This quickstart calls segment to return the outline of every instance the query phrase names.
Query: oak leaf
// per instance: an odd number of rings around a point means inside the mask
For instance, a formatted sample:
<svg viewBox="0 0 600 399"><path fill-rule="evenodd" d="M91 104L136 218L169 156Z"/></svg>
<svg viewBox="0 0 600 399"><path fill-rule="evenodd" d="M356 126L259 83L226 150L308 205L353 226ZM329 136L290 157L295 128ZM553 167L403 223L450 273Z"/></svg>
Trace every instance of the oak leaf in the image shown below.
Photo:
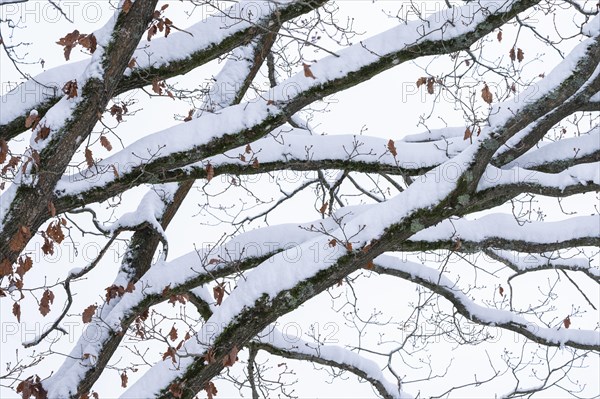
<svg viewBox="0 0 600 399"><path fill-rule="evenodd" d="M207 182L210 182L214 176L215 174L214 168L209 162L206 166L205 171L206 169L206 176Z"/></svg>
<svg viewBox="0 0 600 399"><path fill-rule="evenodd" d="M107 137L103 135L103 136L100 137L100 142L103 147L108 151L111 151L112 149L112 145Z"/></svg>
<svg viewBox="0 0 600 399"><path fill-rule="evenodd" d="M175 341L178 337L177 328L176 330L175 325L173 325L168 335L171 340L171 341Z"/></svg>
<svg viewBox="0 0 600 399"><path fill-rule="evenodd" d="M213 287L213 296L215 300L217 305L221 305L225 292L224 285L221 283Z"/></svg>
<svg viewBox="0 0 600 399"><path fill-rule="evenodd" d="M52 304L55 297L52 291L48 289L46 289L43 294L40 302L39 309L40 313L45 317L50 311L50 305Z"/></svg>
<svg viewBox="0 0 600 399"><path fill-rule="evenodd" d="M237 355L239 350L236 345L234 345L228 354L224 357L223 362L223 366L228 367L233 366L238 359Z"/></svg>
<svg viewBox="0 0 600 399"><path fill-rule="evenodd" d="M491 104L493 101L493 96L487 84L485 83L484 82L484 87L482 90L482 98L486 103Z"/></svg>
<svg viewBox="0 0 600 399"><path fill-rule="evenodd" d="M310 68L310 65L303 63L303 65L304 73L305 77L309 77L315 79L317 78L313 75L313 74Z"/></svg>
<svg viewBox="0 0 600 399"><path fill-rule="evenodd" d="M18 302L14 302L12 312L15 317L16 317L18 322L20 322L21 310L20 305Z"/></svg>
<svg viewBox="0 0 600 399"><path fill-rule="evenodd" d="M128 377L125 371L122 371L124 372L120 375L121 379L121 387L126 389L128 381Z"/></svg>
<svg viewBox="0 0 600 399"><path fill-rule="evenodd" d="M0 139L0 164L1 164L5 162L9 151L8 144L4 139Z"/></svg>
<svg viewBox="0 0 600 399"><path fill-rule="evenodd" d="M97 305L90 305L83 311L82 316L82 320L84 324L90 323L97 309Z"/></svg>
<svg viewBox="0 0 600 399"><path fill-rule="evenodd" d="M214 399L214 396L216 396L218 392L216 388L216 387L212 381L208 381L204 386L204 389L207 393L207 398L210 399Z"/></svg>
<svg viewBox="0 0 600 399"><path fill-rule="evenodd" d="M86 146L85 153L85 159L88 167L91 168L93 167L94 163L93 155L91 150L87 147Z"/></svg>
<svg viewBox="0 0 600 399"><path fill-rule="evenodd" d="M397 156L397 152L394 141L391 139L390 139L387 144L387 149L389 150L393 157L395 157Z"/></svg>

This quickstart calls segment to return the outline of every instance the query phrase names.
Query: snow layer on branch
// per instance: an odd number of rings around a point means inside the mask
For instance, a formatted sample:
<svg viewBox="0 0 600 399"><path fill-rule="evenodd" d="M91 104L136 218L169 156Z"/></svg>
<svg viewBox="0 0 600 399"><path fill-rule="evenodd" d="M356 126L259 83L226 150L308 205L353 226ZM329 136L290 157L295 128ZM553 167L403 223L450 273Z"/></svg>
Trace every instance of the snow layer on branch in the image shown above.
<svg viewBox="0 0 600 399"><path fill-rule="evenodd" d="M591 265L589 259L573 257L574 258L564 258L556 255L556 252L536 254L526 254L513 251L499 250L491 250L498 256L507 260L521 271L536 269L550 265L553 266L557 265L569 267L575 269L586 270L592 275L600 277L600 269Z"/></svg>
<svg viewBox="0 0 600 399"><path fill-rule="evenodd" d="M562 221L548 222L532 222L519 226L513 215L505 214L490 214L475 220L460 219L456 220L446 220L436 225L423 230L411 236L410 241L424 241L433 242L451 239L458 236L463 240L477 242L492 238L499 238L509 240L516 240L540 244L547 243L554 243L588 237L600 237L600 215L573 217Z"/></svg>
<svg viewBox="0 0 600 399"><path fill-rule="evenodd" d="M554 174L534 171L518 167L514 167L508 170L500 169L490 165L478 185L478 190L483 190L494 187L521 183L535 185L563 190L568 187L582 184L585 185L589 182L600 184L600 163L596 162L595 163L583 164L573 166L559 173Z"/></svg>
<svg viewBox="0 0 600 399"><path fill-rule="evenodd" d="M526 168L556 161L578 159L591 154L600 150L600 126L597 125L587 133L577 137L563 139L550 143L540 142L540 148L535 148L513 161L506 165L506 169L516 166Z"/></svg>
<svg viewBox="0 0 600 399"><path fill-rule="evenodd" d="M573 341L587 345L600 345L600 333L596 331L559 328L546 328L537 326L521 316L517 315L510 311L495 309L482 306L474 302L456 287L456 283L452 281L435 269L415 263L406 261L387 255L381 255L374 260L375 264L387 268L404 272L444 288L452 293L453 297L465 307L471 316L489 325L497 325L511 323L517 324L537 336L548 341L559 344L563 344L568 341Z"/></svg>
<svg viewBox="0 0 600 399"><path fill-rule="evenodd" d="M173 197L177 188L177 184L164 184L154 188L144 195L135 212L128 212L123 215L115 222L104 230L113 233L120 229L125 229L138 226L146 222L156 231L164 237L165 234L159 221L162 217L166 204L172 201Z"/></svg>
<svg viewBox="0 0 600 399"><path fill-rule="evenodd" d="M166 38L156 38L146 45L145 38L133 56L136 60L136 68L159 67L168 64L173 61L187 59L191 53L207 49L235 33L248 28L272 13L277 8L281 8L297 0L280 0L276 2L247 0L242 0L237 4L185 29L194 36L184 32L173 32ZM0 125L6 124L36 107L42 101L58 94L66 82L79 76L84 72L90 61L84 60L59 66L44 72L29 80L2 96L2 113L0 113ZM101 51L106 42L102 38L108 28L111 32L116 18L112 18L106 25L94 34L98 40L98 47L96 52ZM57 93L50 89L40 88L36 81L48 86L57 88ZM128 68L125 72L126 77L133 72ZM251 10L253 15L249 20L247 12ZM41 89L43 96L36 95Z"/></svg>
<svg viewBox="0 0 600 399"><path fill-rule="evenodd" d="M327 361L332 361L339 364L348 365L364 372L372 379L376 380L382 384L386 391L390 395L395 398L412 398L409 395L399 390L397 385L388 380L384 375L377 363L341 346L333 345L320 345L318 346L314 343L310 343L301 339L294 339L293 343L277 328L270 326L263 331L258 337L258 342L267 344L286 351L317 357Z"/></svg>

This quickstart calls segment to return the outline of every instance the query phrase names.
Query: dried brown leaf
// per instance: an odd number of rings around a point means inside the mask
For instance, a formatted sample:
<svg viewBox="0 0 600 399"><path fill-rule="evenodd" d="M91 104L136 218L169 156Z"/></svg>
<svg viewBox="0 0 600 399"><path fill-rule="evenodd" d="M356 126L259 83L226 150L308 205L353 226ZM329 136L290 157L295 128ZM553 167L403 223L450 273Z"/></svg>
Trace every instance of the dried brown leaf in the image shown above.
<svg viewBox="0 0 600 399"><path fill-rule="evenodd" d="M16 317L18 322L20 322L21 310L20 305L18 302L14 302L12 312L15 317Z"/></svg>
<svg viewBox="0 0 600 399"><path fill-rule="evenodd" d="M206 169L206 176L207 182L210 182L214 176L215 173L214 168L209 162L206 166L205 171Z"/></svg>
<svg viewBox="0 0 600 399"><path fill-rule="evenodd" d="M48 289L47 288L44 292L40 301L39 310L41 314L45 317L50 311L50 305L52 304L55 297L52 291Z"/></svg>
<svg viewBox="0 0 600 399"><path fill-rule="evenodd" d="M493 101L493 96L487 84L485 83L484 82L484 87L482 90L482 95L481 93L482 98L486 103L491 104Z"/></svg>
<svg viewBox="0 0 600 399"><path fill-rule="evenodd" d="M204 389L207 393L207 399L214 399L214 396L216 396L218 392L216 387L212 381L208 381L204 386Z"/></svg>
<svg viewBox="0 0 600 399"><path fill-rule="evenodd" d="M327 200L326 202L322 204L321 209L320 207L319 212L323 215L324 215L329 205L329 203Z"/></svg>
<svg viewBox="0 0 600 399"><path fill-rule="evenodd" d="M238 359L237 355L239 351L239 350L236 345L234 345L228 354L224 357L223 362L223 366L228 367L229 367L233 366Z"/></svg>
<svg viewBox="0 0 600 399"><path fill-rule="evenodd" d="M111 151L112 149L112 145L109 140L106 136L102 135L100 138L100 143L107 151Z"/></svg>
<svg viewBox="0 0 600 399"><path fill-rule="evenodd" d="M223 284L219 284L213 287L213 296L216 301L216 305L221 305L225 293L225 289Z"/></svg>
<svg viewBox="0 0 600 399"><path fill-rule="evenodd" d="M466 140L471 138L472 136L472 132L470 128L471 127L467 127L464 133L463 140Z"/></svg>
<svg viewBox="0 0 600 399"><path fill-rule="evenodd" d="M176 330L175 325L173 325L171 330L170 331L168 335L171 340L171 341L175 341L178 337L177 328Z"/></svg>
<svg viewBox="0 0 600 399"><path fill-rule="evenodd" d="M90 305L83 311L82 316L82 322L86 324L91 322L93 317L94 316L97 309L97 305Z"/></svg>
<svg viewBox="0 0 600 399"><path fill-rule="evenodd" d="M91 168L93 167L94 163L93 155L91 150L87 147L86 146L85 153L85 159L88 167Z"/></svg>
<svg viewBox="0 0 600 399"><path fill-rule="evenodd" d="M397 156L397 152L394 141L391 139L390 138L387 144L387 149L389 150L393 157L395 157Z"/></svg>
<svg viewBox="0 0 600 399"><path fill-rule="evenodd" d="M128 377L125 371L124 370L120 376L121 378L121 387L126 389L128 381Z"/></svg>
<svg viewBox="0 0 600 399"><path fill-rule="evenodd" d="M303 63L303 65L304 73L305 77L309 77L315 79L317 78L313 75L313 74L310 68L310 65Z"/></svg>
<svg viewBox="0 0 600 399"><path fill-rule="evenodd" d="M8 144L4 139L0 139L0 164L4 163L6 161L9 150Z"/></svg>

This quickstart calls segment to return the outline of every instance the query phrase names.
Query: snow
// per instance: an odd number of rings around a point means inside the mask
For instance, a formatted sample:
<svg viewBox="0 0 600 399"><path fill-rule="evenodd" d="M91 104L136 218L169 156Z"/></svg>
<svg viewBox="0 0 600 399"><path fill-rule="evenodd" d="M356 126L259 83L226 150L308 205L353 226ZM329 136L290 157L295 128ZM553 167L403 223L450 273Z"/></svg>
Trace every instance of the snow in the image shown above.
<svg viewBox="0 0 600 399"><path fill-rule="evenodd" d="M563 344L570 341L589 346L600 345L600 332L587 330L541 327L524 318L510 311L490 308L482 306L476 303L456 288L456 284L438 271L432 268L386 255L381 255L373 261L382 267L408 273L414 278L419 278L444 288L452 294L453 300L458 302L464 306L471 317L488 325L515 324L536 336L556 344Z"/></svg>
<svg viewBox="0 0 600 399"><path fill-rule="evenodd" d="M286 351L317 357L327 361L331 361L358 369L364 372L371 378L382 384L388 394L395 398L410 398L407 394L401 391L399 392L398 386L390 381L385 377L377 363L341 346L329 345L321 345L317 346L301 339L295 340L292 344L280 330L270 325L259 335L256 341L262 343L267 344Z"/></svg>
<svg viewBox="0 0 600 399"><path fill-rule="evenodd" d="M276 2L258 2L251 0L243 0L237 4L189 27L184 29L193 35L183 32L173 32L166 38L162 37L154 39L148 44L145 37L134 54L138 68L159 67L178 60L185 60L193 53L205 50L238 32L251 26L259 20L271 14L275 9L280 9L296 0L280 0ZM80 76L100 78L101 74L100 64L90 65L89 59L59 66L44 72L29 80L1 97L2 111L0 115L0 125L6 124L14 119L27 113L30 109L35 108L43 101L56 95L61 95L60 91L66 82ZM109 37L106 33L111 32L116 18L112 18L103 28L94 33L98 42L98 47L91 59L98 58L102 53L102 45L106 44ZM242 20L250 8L255 16L250 20ZM35 81L39 82L44 85L57 88L56 92L39 86ZM126 76L131 74L129 67L125 72ZM225 18L224 13L230 15L232 19Z"/></svg>
<svg viewBox="0 0 600 399"><path fill-rule="evenodd" d="M499 257L508 260L512 265L522 271L532 270L547 266L565 266L575 270L583 270L594 276L600 277L600 269L591 265L589 260L585 258L565 258L558 256L554 253L528 254L518 253L513 251L499 250L491 250Z"/></svg>
<svg viewBox="0 0 600 399"><path fill-rule="evenodd" d="M458 236L464 241L481 242L488 239L497 238L509 240L519 240L540 244L561 242L580 238L600 236L600 215L574 217L560 221L550 222L531 222L520 226L513 215L497 213L484 216L474 220L467 220L463 218L455 220L445 220L438 224L423 230L411 236L410 241L422 241L433 242L451 239Z"/></svg>
<svg viewBox="0 0 600 399"><path fill-rule="evenodd" d="M590 182L596 184L600 184L600 163L596 162L594 163L581 164L570 167L559 173L554 174L539 172L521 168L517 166L510 169L500 169L490 165L483 176L478 185L478 190L482 191L489 188L498 187L505 185L522 184L552 188L563 190L569 186L586 185Z"/></svg>
<svg viewBox="0 0 600 399"><path fill-rule="evenodd" d="M515 166L519 166L523 168L529 168L551 162L562 160L575 160L592 154L600 150L600 126L597 125L588 132L576 137L562 139L552 143L545 143L539 148L532 149L515 160L507 164L504 168L511 168Z"/></svg>

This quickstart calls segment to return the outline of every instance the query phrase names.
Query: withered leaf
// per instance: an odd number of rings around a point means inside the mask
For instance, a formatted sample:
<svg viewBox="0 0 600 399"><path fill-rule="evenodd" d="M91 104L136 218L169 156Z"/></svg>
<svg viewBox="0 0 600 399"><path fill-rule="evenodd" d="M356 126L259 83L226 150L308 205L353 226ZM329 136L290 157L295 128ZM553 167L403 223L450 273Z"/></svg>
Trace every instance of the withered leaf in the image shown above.
<svg viewBox="0 0 600 399"><path fill-rule="evenodd" d="M4 163L6 161L9 150L8 144L4 139L0 139L0 164Z"/></svg>
<svg viewBox="0 0 600 399"><path fill-rule="evenodd" d="M464 133L463 140L466 140L471 138L472 136L472 132L470 128L471 127L467 127Z"/></svg>
<svg viewBox="0 0 600 399"><path fill-rule="evenodd" d="M15 317L16 317L18 322L20 322L21 310L20 305L18 302L14 302L12 312Z"/></svg>
<svg viewBox="0 0 600 399"><path fill-rule="evenodd" d="M77 96L78 85L76 80L72 80L67 82L66 82L62 90L65 95L67 95L68 100Z"/></svg>
<svg viewBox="0 0 600 399"><path fill-rule="evenodd" d="M50 128L46 126L42 126L38 131L35 140L36 144L40 139L43 140L44 140L49 136L50 132Z"/></svg>
<svg viewBox="0 0 600 399"><path fill-rule="evenodd" d="M67 61L70 59L70 53L77 43L78 39L79 41L80 34L78 30L74 30L73 32L67 34L57 42L56 43L64 47L64 56Z"/></svg>
<svg viewBox="0 0 600 399"><path fill-rule="evenodd" d="M46 235L58 244L60 244L64 240L65 236L62 230L61 224L57 221L56 221L49 224L46 230Z"/></svg>
<svg viewBox="0 0 600 399"><path fill-rule="evenodd" d="M493 96L487 84L485 83L484 82L484 87L482 90L482 98L486 103L491 104L493 101Z"/></svg>
<svg viewBox="0 0 600 399"><path fill-rule="evenodd" d="M94 163L93 155L91 149L90 151L89 147L86 147L85 152L85 159L88 167L91 168L93 167Z"/></svg>
<svg viewBox="0 0 600 399"><path fill-rule="evenodd" d="M161 95L162 95L162 88L159 80L156 76L152 81L152 89L156 94Z"/></svg>
<svg viewBox="0 0 600 399"><path fill-rule="evenodd" d="M416 84L418 89L419 87L420 89L420 86L427 83L427 77L421 77L417 80Z"/></svg>
<svg viewBox="0 0 600 399"><path fill-rule="evenodd" d="M365 268L369 270L372 270L374 268L374 264L372 260L369 260L366 265Z"/></svg>
<svg viewBox="0 0 600 399"><path fill-rule="evenodd" d="M40 313L45 317L50 311L50 305L52 304L55 297L52 291L48 289L46 289L43 294L40 302L39 309Z"/></svg>
<svg viewBox="0 0 600 399"><path fill-rule="evenodd" d="M88 50L93 54L96 50L97 46L97 40L94 34L90 34L88 35L84 35L79 37L78 42L79 44Z"/></svg>
<svg viewBox="0 0 600 399"><path fill-rule="evenodd" d="M18 259L18 263L19 265L16 270L16 272L21 278L22 281L24 274L31 270L33 263L32 259L28 256L24 258L22 257Z"/></svg>
<svg viewBox="0 0 600 399"><path fill-rule="evenodd" d="M158 29L156 25L152 25L148 30L147 36L147 40L150 41L151 41L152 37L157 34Z"/></svg>
<svg viewBox="0 0 600 399"><path fill-rule="evenodd" d="M330 248L331 247L335 247L337 244L337 240L335 239L331 239L328 244Z"/></svg>
<svg viewBox="0 0 600 399"><path fill-rule="evenodd" d="M91 322L93 317L94 316L97 309L97 305L90 305L83 311L82 316L82 322L86 324Z"/></svg>
<svg viewBox="0 0 600 399"><path fill-rule="evenodd" d="M327 200L326 202L322 204L321 209L320 207L319 212L323 215L324 215L329 205L329 203Z"/></svg>
<svg viewBox="0 0 600 399"><path fill-rule="evenodd" d="M501 42L503 37L503 33L502 30L499 30L498 35L497 33L497 38L498 42Z"/></svg>
<svg viewBox="0 0 600 399"><path fill-rule="evenodd" d="M137 64L136 59L134 56L129 62L128 64L128 68L133 69L136 65Z"/></svg>
<svg viewBox="0 0 600 399"><path fill-rule="evenodd" d="M171 341L175 341L178 337L177 328L176 330L175 325L173 325L168 335L171 340Z"/></svg>
<svg viewBox="0 0 600 399"><path fill-rule="evenodd" d="M501 297L502 296L503 298L504 294L504 288L500 285L498 290Z"/></svg>
<svg viewBox="0 0 600 399"><path fill-rule="evenodd" d="M182 121L187 122L188 122L192 120L194 112L194 110L192 109L190 110L189 111L187 117Z"/></svg>
<svg viewBox="0 0 600 399"><path fill-rule="evenodd" d="M223 362L223 366L228 367L233 366L238 359L237 355L239 350L236 345L234 345L228 354L224 357Z"/></svg>
<svg viewBox="0 0 600 399"><path fill-rule="evenodd" d="M215 173L214 168L209 162L206 166L205 171L206 169L206 176L207 182L210 182L214 176Z"/></svg>
<svg viewBox="0 0 600 399"><path fill-rule="evenodd" d="M313 75L313 74L310 68L310 65L303 63L303 65L304 73L305 77L309 77L315 79L317 78Z"/></svg>
<svg viewBox="0 0 600 399"><path fill-rule="evenodd" d="M568 316L563 320L563 324L566 329L568 329L570 327L571 323L570 316Z"/></svg>
<svg viewBox="0 0 600 399"><path fill-rule="evenodd" d="M172 362L175 363L176 363L176 349L173 347L169 346L169 347L165 353L163 355L162 359L165 360L169 357L171 357Z"/></svg>
<svg viewBox="0 0 600 399"><path fill-rule="evenodd" d="M100 142L103 147L108 151L110 151L112 150L112 146L109 140L106 136L102 135L100 138Z"/></svg>
<svg viewBox="0 0 600 399"><path fill-rule="evenodd" d="M523 61L524 57L524 53L521 48L518 48L517 51L517 59L519 63Z"/></svg>
<svg viewBox="0 0 600 399"><path fill-rule="evenodd" d="M128 377L125 371L124 370L120 376L121 378L121 387L126 389L128 381Z"/></svg>
<svg viewBox="0 0 600 399"><path fill-rule="evenodd" d="M391 139L390 138L387 144L387 149L389 150L393 157L395 157L397 156L397 152L394 141Z"/></svg>
<svg viewBox="0 0 600 399"><path fill-rule="evenodd" d="M251 148L250 144L247 144L245 148L245 152L246 154L250 154L252 152L252 148Z"/></svg>
<svg viewBox="0 0 600 399"><path fill-rule="evenodd" d="M25 121L25 127L34 130L38 123L40 119L38 113L33 111L27 116L27 117Z"/></svg>
<svg viewBox="0 0 600 399"><path fill-rule="evenodd" d="M218 392L216 388L216 387L212 381L208 381L204 386L204 389L207 393L207 398L210 399L214 399L214 396L216 396Z"/></svg>
<svg viewBox="0 0 600 399"><path fill-rule="evenodd" d="M254 158L253 162L252 163L252 168L257 169L260 167L260 164L257 158Z"/></svg>
<svg viewBox="0 0 600 399"><path fill-rule="evenodd" d="M427 90L429 94L434 94L434 87L435 79L432 77L431 77L427 79Z"/></svg>
<svg viewBox="0 0 600 399"><path fill-rule="evenodd" d="M221 305L225 292L224 285L221 283L213 287L213 296L216 301L216 305Z"/></svg>
<svg viewBox="0 0 600 399"><path fill-rule="evenodd" d="M509 50L509 58L514 62L516 58L516 55L514 47Z"/></svg>

